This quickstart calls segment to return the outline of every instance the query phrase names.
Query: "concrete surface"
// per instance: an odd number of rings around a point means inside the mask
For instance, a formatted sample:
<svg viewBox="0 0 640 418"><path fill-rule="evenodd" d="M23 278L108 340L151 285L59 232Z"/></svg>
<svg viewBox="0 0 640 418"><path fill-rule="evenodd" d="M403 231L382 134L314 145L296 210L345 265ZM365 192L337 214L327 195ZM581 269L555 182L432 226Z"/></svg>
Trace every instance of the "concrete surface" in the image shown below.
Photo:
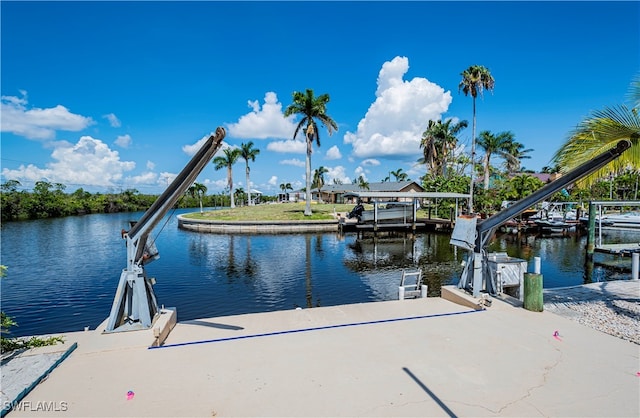
<svg viewBox="0 0 640 418"><path fill-rule="evenodd" d="M161 348L148 349L153 337L135 332L104 335L94 331L67 334L68 343L77 342L78 348L23 400L9 417L36 416L117 417L122 416L185 417L238 416L454 416L463 417L508 416L519 417L558 416L638 417L640 413L640 346L594 330L550 312L533 313L516 306L512 300L493 299L492 306L478 312L438 297L234 316L179 322Z"/></svg>

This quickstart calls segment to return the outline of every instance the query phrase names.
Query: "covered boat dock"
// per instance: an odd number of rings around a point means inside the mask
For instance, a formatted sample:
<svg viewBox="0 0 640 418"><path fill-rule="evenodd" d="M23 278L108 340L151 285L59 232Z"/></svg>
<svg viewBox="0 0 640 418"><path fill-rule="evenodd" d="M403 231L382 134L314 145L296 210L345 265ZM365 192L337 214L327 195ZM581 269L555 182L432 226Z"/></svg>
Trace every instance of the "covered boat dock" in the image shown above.
<svg viewBox="0 0 640 418"><path fill-rule="evenodd" d="M452 229L455 220L461 211L461 205L466 202L468 207L469 194L438 192L378 192L363 191L346 193L344 197L373 204L373 210L364 211L357 223L340 222L340 230L352 229L360 232L371 231L375 234L380 231L404 230L414 233L421 228L444 226ZM427 207L439 199L453 199L455 203L454 210L450 215L450 219L432 218L430 209L427 218L418 219L417 212L423 202L428 199ZM381 204L392 204L386 208L379 208Z"/></svg>

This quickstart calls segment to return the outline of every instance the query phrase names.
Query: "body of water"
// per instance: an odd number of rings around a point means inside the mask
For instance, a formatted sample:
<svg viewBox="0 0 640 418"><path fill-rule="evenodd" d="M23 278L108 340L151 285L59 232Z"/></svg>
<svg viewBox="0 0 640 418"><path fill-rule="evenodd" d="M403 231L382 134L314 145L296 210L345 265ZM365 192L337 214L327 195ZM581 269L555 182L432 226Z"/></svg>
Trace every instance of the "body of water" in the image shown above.
<svg viewBox="0 0 640 418"><path fill-rule="evenodd" d="M466 252L449 245L450 234L441 233L421 233L414 239L402 236L358 239L356 234L221 235L189 232L178 229L175 214L195 211L191 209L172 212L153 232L161 258L146 266L148 276L156 278L155 292L160 305L177 307L179 321L208 317L397 299L402 269L422 268L428 284L430 297L439 295L439 286L458 282ZM4 223L1 232L1 263L8 267L7 276L1 279L2 310L20 325L11 331L16 336L80 331L86 326L94 329L108 317L122 269L126 267L126 247L120 236L120 229L128 229L129 221L139 219L142 213L90 215L57 219ZM549 237L502 235L492 242L489 251L507 251L509 255L531 261L536 255L541 257L545 288L584 284L584 236ZM639 232L612 231L606 238L613 242L638 242ZM601 268L595 268L592 281L630 277L629 273L616 276Z"/></svg>

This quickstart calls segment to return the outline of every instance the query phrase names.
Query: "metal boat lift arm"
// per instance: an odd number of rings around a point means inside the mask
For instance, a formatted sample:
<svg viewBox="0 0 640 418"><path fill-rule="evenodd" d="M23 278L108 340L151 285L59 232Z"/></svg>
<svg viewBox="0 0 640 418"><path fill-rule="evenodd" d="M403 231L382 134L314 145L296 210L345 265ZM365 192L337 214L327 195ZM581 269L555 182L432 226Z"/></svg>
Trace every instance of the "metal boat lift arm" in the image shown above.
<svg viewBox="0 0 640 418"><path fill-rule="evenodd" d="M127 266L122 272L105 332L110 332L134 329L146 329L150 328L158 312L158 308L153 288L153 282L146 277L144 269L144 264L159 258L154 243L149 237L152 231L191 185L219 149L226 134L224 128L218 127L215 133L209 137L205 143L169 186L133 226L130 231L123 231L122 236L126 240L127 250Z"/></svg>
<svg viewBox="0 0 640 418"><path fill-rule="evenodd" d="M133 263L144 263L148 260L144 253L148 238L152 231L173 206L193 183L206 165L213 157L220 147L225 136L225 131L223 127L218 127L214 135L210 136L197 153L193 156L191 160L162 194L143 215L137 223L126 233L128 246L132 242L136 250L133 258L128 260L128 264Z"/></svg>
<svg viewBox="0 0 640 418"><path fill-rule="evenodd" d="M518 201L507 209L503 210L488 218L477 223L476 230L475 248L472 259L467 265L469 267L473 266L473 274L469 273L469 268L465 268L458 287L467 288L473 282L473 295L477 298L480 290L485 261L482 257L486 257L485 249L496 228L536 204L540 202L569 185L593 172L617 158L624 152L631 147L631 142L627 140L621 140L611 149L602 153L593 159L586 162L554 181L549 183L530 195ZM495 293L495 285L487 281L486 285L491 288L485 289L491 293Z"/></svg>
<svg viewBox="0 0 640 418"><path fill-rule="evenodd" d="M545 185L540 189L528 196L518 201L508 208L484 220L478 222L477 229L478 235L477 239L481 238L481 234L485 236L483 241L477 241L476 245L485 246L488 238L487 233L492 231L510 219L517 216L532 206L540 202L569 185L593 172L617 158L632 145L629 140L622 140L617 143L615 147L602 153L593 159L586 162L554 181Z"/></svg>

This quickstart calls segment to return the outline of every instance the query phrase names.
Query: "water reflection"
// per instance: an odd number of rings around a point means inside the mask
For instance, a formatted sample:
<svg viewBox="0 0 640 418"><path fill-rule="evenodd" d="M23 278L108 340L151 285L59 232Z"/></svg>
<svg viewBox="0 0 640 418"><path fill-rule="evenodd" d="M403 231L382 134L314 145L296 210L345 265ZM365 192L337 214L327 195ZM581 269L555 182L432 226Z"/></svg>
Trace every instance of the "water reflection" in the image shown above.
<svg viewBox="0 0 640 418"><path fill-rule="evenodd" d="M356 234L224 235L196 233L178 229L175 214L171 214L161 233L154 236L161 258L147 266L148 275L157 279L155 290L159 303L177 308L180 321L239 314L397 299L402 269L422 269L431 296L439 295L441 285L458 283L466 253L449 244L450 234L423 233L415 237L399 235L360 238ZM20 324L15 330L15 336L82 330L86 326L94 328L108 316L121 271L126 261L126 250L119 231L142 214L104 214L60 219L2 224L1 262L9 266L8 276L2 279L2 308ZM536 256L541 256L545 287L571 286L585 282L584 249L586 237L572 236L554 238L530 236L500 235L490 246L490 251L507 251L509 255L530 261ZM617 236L615 232L607 232L606 242L629 242L640 237ZM611 273L595 266L592 280L599 281L611 278Z"/></svg>

